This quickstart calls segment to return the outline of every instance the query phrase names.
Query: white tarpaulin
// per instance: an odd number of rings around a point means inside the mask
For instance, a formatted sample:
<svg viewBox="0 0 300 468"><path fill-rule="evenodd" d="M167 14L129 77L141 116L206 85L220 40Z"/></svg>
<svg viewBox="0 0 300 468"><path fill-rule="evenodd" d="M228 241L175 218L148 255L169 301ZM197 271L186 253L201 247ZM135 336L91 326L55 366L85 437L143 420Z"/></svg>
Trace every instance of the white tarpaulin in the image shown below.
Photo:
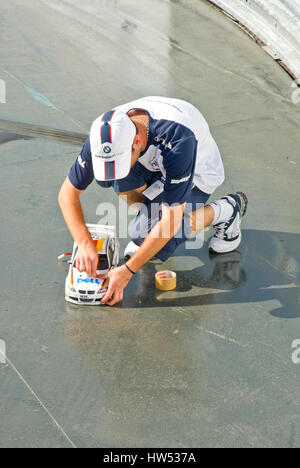
<svg viewBox="0 0 300 468"><path fill-rule="evenodd" d="M212 2L233 16L249 29L267 45L266 49L272 56L283 61L296 77L300 78L300 0L212 0Z"/></svg>

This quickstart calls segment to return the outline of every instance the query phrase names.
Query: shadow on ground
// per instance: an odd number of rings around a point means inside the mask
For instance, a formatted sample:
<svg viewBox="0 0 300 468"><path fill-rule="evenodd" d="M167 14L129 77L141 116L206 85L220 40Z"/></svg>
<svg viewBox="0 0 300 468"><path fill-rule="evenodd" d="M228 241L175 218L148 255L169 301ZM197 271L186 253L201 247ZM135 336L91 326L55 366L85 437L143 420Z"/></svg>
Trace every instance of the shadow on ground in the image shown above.
<svg viewBox="0 0 300 468"><path fill-rule="evenodd" d="M200 267L190 270L177 270L177 287L175 291L165 292L156 290L154 286L154 276L157 270L163 267L156 262L151 262L144 266L135 279L128 286L123 303L120 307L126 309L159 307L163 309L170 307L201 306L213 304L229 304L259 302L274 300L280 301L280 306L270 312L274 317L289 319L300 317L300 257L297 248L300 241L300 236L296 234L269 231L245 230L243 236L243 242L240 249L231 253L211 256L207 252L207 243L200 251L196 251L202 263ZM189 257L196 255L194 250L186 250L182 246L176 254L186 255L186 262L189 263ZM168 267L170 260L162 266Z"/></svg>

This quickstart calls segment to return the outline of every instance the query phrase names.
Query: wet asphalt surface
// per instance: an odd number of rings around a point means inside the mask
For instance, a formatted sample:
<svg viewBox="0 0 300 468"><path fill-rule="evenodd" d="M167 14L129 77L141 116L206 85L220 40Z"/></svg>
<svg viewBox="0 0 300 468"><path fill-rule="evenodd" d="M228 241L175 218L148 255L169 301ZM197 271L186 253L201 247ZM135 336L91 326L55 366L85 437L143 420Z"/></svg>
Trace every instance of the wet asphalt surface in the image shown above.
<svg viewBox="0 0 300 468"><path fill-rule="evenodd" d="M0 338L6 342L7 362L0 365L0 447L280 447L300 447L300 365L292 362L292 342L300 337L300 305L299 128L300 106L292 103L292 80L256 43L205 1L113 0L66 1L2 0L0 23L0 78L6 81L6 104L0 104L0 179L1 205ZM212 232L206 232L203 249L180 249L163 265L156 261L151 262L129 283L123 303L113 307L76 307L64 301L65 264L57 264L57 255L71 249L72 243L57 205L58 190L76 156L93 120L101 113L116 105L147 95L173 96L193 102L206 117L223 156L227 179L214 198L237 190L244 190L249 198L249 208L243 223L243 241L238 251L228 255L209 258L207 241ZM98 222L101 218L100 202L113 202L124 218L124 208L111 191L102 189L94 183L82 197L87 222ZM176 270L179 283L175 291L163 293L154 289L154 271L165 267ZM128 239L120 239L122 254Z"/></svg>

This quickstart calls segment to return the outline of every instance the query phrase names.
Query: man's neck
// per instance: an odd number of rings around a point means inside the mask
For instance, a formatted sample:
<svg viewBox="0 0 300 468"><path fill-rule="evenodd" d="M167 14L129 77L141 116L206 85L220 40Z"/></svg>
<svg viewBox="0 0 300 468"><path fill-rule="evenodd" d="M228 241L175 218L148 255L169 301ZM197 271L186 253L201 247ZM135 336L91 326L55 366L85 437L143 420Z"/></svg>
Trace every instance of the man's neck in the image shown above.
<svg viewBox="0 0 300 468"><path fill-rule="evenodd" d="M146 149L148 141L149 133L149 118L147 114L144 110L140 109L134 109L130 111L127 114L134 123L138 129L138 131L141 136L143 144L142 147L142 152Z"/></svg>

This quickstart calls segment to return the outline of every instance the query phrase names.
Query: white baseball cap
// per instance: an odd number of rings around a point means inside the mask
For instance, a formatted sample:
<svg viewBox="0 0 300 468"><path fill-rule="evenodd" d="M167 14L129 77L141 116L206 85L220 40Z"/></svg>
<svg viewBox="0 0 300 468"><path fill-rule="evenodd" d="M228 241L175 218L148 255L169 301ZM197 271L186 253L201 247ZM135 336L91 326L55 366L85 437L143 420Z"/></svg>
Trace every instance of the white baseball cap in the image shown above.
<svg viewBox="0 0 300 468"><path fill-rule="evenodd" d="M131 164L132 145L136 134L136 127L126 113L118 110L112 110L103 114L93 122L90 133L90 140L93 168L95 179L99 181L105 181L121 179L127 176L130 170Z"/></svg>

